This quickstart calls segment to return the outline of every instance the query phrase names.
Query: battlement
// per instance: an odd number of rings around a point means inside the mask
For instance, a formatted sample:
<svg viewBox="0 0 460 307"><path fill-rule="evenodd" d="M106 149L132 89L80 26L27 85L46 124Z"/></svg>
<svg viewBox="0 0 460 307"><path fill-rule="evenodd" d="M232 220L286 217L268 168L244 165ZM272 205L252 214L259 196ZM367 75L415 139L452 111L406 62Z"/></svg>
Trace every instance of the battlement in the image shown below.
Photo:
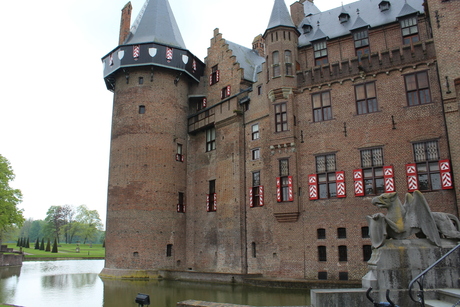
<svg viewBox="0 0 460 307"><path fill-rule="evenodd" d="M421 62L432 60L436 58L435 49L433 40L428 40L411 45L401 46L400 47L382 51L374 52L367 56L360 58L356 57L320 66L316 66L308 70L297 72L298 82L298 87L300 88L338 81L348 78L352 78L362 74L375 74L379 72L384 72L388 70L392 70L415 64Z"/></svg>

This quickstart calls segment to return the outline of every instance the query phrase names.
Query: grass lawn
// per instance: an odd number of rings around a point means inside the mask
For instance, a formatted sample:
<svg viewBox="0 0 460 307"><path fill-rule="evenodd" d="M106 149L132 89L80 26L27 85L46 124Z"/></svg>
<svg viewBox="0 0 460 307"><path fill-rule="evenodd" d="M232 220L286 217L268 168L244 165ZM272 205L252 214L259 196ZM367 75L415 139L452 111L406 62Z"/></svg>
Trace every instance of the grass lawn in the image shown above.
<svg viewBox="0 0 460 307"><path fill-rule="evenodd" d="M29 258L93 258L101 258L105 257L105 248L102 247L102 244L85 244L69 244L61 243L58 249L58 253L53 253L42 250L36 250L34 247L35 244L31 244L31 248L22 248L22 250L25 254L26 259ZM13 248L15 250L19 250L20 248L16 246L17 245L13 243L8 245L9 248ZM79 252L76 251L78 246Z"/></svg>

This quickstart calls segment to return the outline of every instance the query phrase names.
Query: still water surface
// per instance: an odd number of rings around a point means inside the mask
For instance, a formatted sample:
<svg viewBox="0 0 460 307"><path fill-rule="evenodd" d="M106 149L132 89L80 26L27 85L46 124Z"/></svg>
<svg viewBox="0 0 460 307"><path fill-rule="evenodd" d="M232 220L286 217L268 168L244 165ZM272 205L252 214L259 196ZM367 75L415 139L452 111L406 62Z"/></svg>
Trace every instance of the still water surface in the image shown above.
<svg viewBox="0 0 460 307"><path fill-rule="evenodd" d="M138 292L150 295L151 307L175 307L177 302L190 299L257 306L305 306L310 304L309 290L289 290L236 285L229 285L172 281L139 281L105 280L100 279L98 275L104 265L104 260L67 260L63 261L44 261L24 262L22 268L0 268L0 303L13 304L28 307L101 307L136 307L134 300Z"/></svg>

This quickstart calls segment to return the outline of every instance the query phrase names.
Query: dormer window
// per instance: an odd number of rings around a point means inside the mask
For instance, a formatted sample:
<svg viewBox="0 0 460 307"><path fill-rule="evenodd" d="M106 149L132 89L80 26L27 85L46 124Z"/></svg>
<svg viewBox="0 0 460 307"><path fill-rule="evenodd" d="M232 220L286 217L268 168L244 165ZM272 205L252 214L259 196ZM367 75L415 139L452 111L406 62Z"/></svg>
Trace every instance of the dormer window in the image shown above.
<svg viewBox="0 0 460 307"><path fill-rule="evenodd" d="M326 64L328 63L328 59L327 44L326 40L322 40L314 43L313 44L314 55L315 61L315 65L321 65Z"/></svg>
<svg viewBox="0 0 460 307"><path fill-rule="evenodd" d="M386 0L382 1L381 1L379 5L379 8L381 12L385 11L390 9L391 3L390 5L390 1L384 1Z"/></svg>
<svg viewBox="0 0 460 307"><path fill-rule="evenodd" d="M343 12L339 15L339 19L340 23L344 23L348 21L349 21L350 17L350 15L348 13L344 12Z"/></svg>
<svg viewBox="0 0 460 307"><path fill-rule="evenodd" d="M411 43L415 43L419 41L418 27L417 16L413 15L403 19L400 19L400 23L403 39L403 44L406 45Z"/></svg>
<svg viewBox="0 0 460 307"><path fill-rule="evenodd" d="M311 32L313 28L310 24L304 24L302 27L304 35L305 34L307 34Z"/></svg>
<svg viewBox="0 0 460 307"><path fill-rule="evenodd" d="M368 29L366 28L362 28L362 29L354 31L353 34L355 49L356 54L359 58L360 57L366 54L370 54L369 42Z"/></svg>

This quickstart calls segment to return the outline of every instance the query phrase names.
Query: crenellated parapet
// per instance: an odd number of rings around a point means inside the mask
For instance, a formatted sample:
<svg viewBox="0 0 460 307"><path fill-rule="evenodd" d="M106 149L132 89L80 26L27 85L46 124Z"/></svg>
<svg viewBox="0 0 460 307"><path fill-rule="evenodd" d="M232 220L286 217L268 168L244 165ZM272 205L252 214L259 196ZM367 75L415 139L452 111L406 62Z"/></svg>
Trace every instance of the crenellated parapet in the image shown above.
<svg viewBox="0 0 460 307"><path fill-rule="evenodd" d="M387 73L391 70L402 69L407 66L412 66L422 62L428 63L436 58L435 50L433 40L428 40L422 42L382 51L372 53L361 58L356 57L324 65L314 67L308 70L297 72L298 82L298 87L302 88L335 82L340 82L346 79L352 79L362 74L370 75L382 73Z"/></svg>

